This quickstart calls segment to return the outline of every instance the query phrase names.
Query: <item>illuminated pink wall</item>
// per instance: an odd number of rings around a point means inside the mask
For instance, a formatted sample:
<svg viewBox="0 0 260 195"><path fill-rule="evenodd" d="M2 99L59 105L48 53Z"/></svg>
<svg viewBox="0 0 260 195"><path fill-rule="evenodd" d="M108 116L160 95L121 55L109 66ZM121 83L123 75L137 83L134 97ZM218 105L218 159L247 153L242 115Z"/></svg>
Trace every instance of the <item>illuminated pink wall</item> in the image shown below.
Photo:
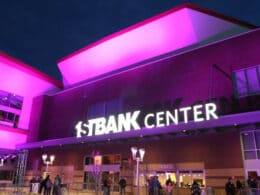
<svg viewBox="0 0 260 195"><path fill-rule="evenodd" d="M35 97L41 95L45 92L59 88L57 87L62 85L58 82L51 78L23 63L1 52L0 53L0 74L1 76L0 89L9 92L19 95L24 97L24 100L21 115L19 122L19 128L24 129L28 129L32 100Z"/></svg>
<svg viewBox="0 0 260 195"><path fill-rule="evenodd" d="M110 110L114 111L111 105L111 100L115 100L119 102L112 106L121 108L121 113L124 113L136 110L140 110L144 113L149 113L198 104L203 104L211 99L218 103L221 113L225 114L254 111L259 110L260 106L259 97L250 97L238 100L233 98L233 87L232 80L221 72L216 69L212 69L212 64L216 64L218 67L229 75L231 75L230 69L236 70L260 64L260 55L258 55L260 48L260 29L213 44L179 55L170 57L114 75L83 84L79 86L69 89L50 97L43 104L41 132L40 140L57 139L63 137L76 137L75 126L79 120L86 121L92 117L88 112L94 112L100 109L98 117L108 116L104 108L107 104ZM43 101L39 101L40 106ZM98 107L97 104L104 105ZM249 114L247 118L252 118ZM159 130L156 128L154 132ZM132 134L129 136L137 136ZM193 128L196 127L192 124Z"/></svg>
<svg viewBox="0 0 260 195"><path fill-rule="evenodd" d="M23 63L9 56L2 52L0 52L0 74L1 76L0 89L24 97L23 104L20 116L18 127L20 129L28 130L30 118L32 104L33 98L37 96L42 95L46 92L52 90L56 90L63 85L59 82ZM15 132L9 132L13 129L4 129L0 126L0 148L13 148L16 144L25 142L28 135Z"/></svg>
<svg viewBox="0 0 260 195"><path fill-rule="evenodd" d="M238 25L210 15L188 8L183 8L164 13L134 26L121 31L103 39L61 60L58 65L63 77L64 82L67 86L81 81L131 65L150 58L154 57L192 45L208 39L213 39L213 37L227 31L234 31L235 28L237 32L245 31L247 28Z"/></svg>
<svg viewBox="0 0 260 195"><path fill-rule="evenodd" d="M0 148L3 149L15 149L17 144L21 144L26 142L27 138L27 132L17 131L13 128L8 128L1 126L0 127Z"/></svg>

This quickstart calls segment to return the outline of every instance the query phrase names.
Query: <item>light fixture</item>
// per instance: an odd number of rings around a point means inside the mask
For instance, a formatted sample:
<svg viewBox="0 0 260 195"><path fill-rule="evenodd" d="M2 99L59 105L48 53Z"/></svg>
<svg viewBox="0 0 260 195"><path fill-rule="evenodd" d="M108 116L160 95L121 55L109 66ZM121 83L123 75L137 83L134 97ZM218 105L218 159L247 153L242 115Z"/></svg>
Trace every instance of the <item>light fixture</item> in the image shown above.
<svg viewBox="0 0 260 195"><path fill-rule="evenodd" d="M139 166L140 162L142 162L144 157L145 151L143 148L140 148L138 151L137 147L131 147L132 156L133 160L136 160L136 179L137 193L135 194L139 195L139 186L140 188L139 179ZM138 154L137 152L139 152L139 156Z"/></svg>
<svg viewBox="0 0 260 195"><path fill-rule="evenodd" d="M137 148L135 147L131 147L132 156L133 160L136 160Z"/></svg>
<svg viewBox="0 0 260 195"><path fill-rule="evenodd" d="M0 166L4 166L4 159L2 158L1 157Z"/></svg>
<svg viewBox="0 0 260 195"><path fill-rule="evenodd" d="M42 156L42 160L45 161L47 160L47 154L43 154Z"/></svg>
<svg viewBox="0 0 260 195"><path fill-rule="evenodd" d="M55 159L55 155L50 155L50 160L49 161L47 160L48 156L47 154L43 154L42 157L43 162L46 166L46 172L47 174L49 165L52 165Z"/></svg>

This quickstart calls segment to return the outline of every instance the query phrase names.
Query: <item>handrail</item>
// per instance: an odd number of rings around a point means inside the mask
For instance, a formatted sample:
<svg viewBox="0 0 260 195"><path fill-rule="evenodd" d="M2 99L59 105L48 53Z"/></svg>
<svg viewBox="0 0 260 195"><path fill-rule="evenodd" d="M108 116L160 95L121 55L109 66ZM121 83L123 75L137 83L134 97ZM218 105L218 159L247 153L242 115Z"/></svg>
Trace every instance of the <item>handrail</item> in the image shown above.
<svg viewBox="0 0 260 195"><path fill-rule="evenodd" d="M61 187L61 195L76 195L82 192L87 195L92 195L95 190L95 183L74 182L74 183L63 184L59 187ZM22 185L22 186L18 188L12 184L8 183L1 183L0 186L0 195L12 194L27 195L33 194L35 193L30 193L30 185ZM202 195L220 195L225 194L225 188L223 187L203 187L205 188L201 188L202 192ZM238 189L236 194L239 195L259 195L260 193L260 188L252 188L246 187L244 188L239 190ZM190 188L186 188L176 187L172 190L172 195L179 195L190 194ZM126 190L127 194L135 194L135 192L136 186L131 185L127 185ZM140 186L140 195L148 195L148 190L147 186ZM119 194L119 188L117 184L111 187L111 194ZM98 191L100 195L103 194L102 185L99 185ZM162 194L166 194L166 190L163 186L162 193Z"/></svg>

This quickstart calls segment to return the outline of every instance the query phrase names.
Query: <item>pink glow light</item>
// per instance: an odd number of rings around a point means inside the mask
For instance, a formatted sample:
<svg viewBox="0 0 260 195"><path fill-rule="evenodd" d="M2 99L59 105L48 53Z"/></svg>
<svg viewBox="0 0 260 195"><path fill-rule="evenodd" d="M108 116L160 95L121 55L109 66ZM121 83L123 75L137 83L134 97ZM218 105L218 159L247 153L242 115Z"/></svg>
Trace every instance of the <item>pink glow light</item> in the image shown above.
<svg viewBox="0 0 260 195"><path fill-rule="evenodd" d="M37 96L41 95L50 90L58 89L61 85L61 83L55 80L24 63L17 60L7 55L0 51L0 74L1 76L0 89L20 96L24 97L24 99L20 117L19 122L19 128L24 129L28 129L32 103L33 98Z"/></svg>
<svg viewBox="0 0 260 195"><path fill-rule="evenodd" d="M5 149L16 149L16 145L26 143L27 138L27 134L26 134L22 132L17 132L19 131L14 129L12 132L9 127L8 132L5 127L0 126L0 148Z"/></svg>
<svg viewBox="0 0 260 195"><path fill-rule="evenodd" d="M106 73L140 62L144 60L177 50L208 39L235 28L237 28L241 31L249 28L230 22L226 18L222 19L204 12L197 8L195 9L190 6L184 6L151 18L146 21L128 28L105 38L83 49L76 53L65 58L58 62L58 66L63 76L63 79L66 85L70 85Z"/></svg>

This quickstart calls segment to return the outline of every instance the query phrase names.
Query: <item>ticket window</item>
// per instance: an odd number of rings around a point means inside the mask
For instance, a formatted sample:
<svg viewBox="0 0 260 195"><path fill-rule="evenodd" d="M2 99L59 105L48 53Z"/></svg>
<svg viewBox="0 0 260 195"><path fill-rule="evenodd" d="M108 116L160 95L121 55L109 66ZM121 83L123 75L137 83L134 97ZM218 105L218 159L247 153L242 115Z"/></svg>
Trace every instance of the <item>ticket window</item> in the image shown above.
<svg viewBox="0 0 260 195"><path fill-rule="evenodd" d="M174 184L176 184L176 173L174 172L162 172L164 173L159 173L158 175L158 179L162 186L164 186L166 184L166 180L169 178L171 179Z"/></svg>
<svg viewBox="0 0 260 195"><path fill-rule="evenodd" d="M147 183L148 178L149 178L156 175L157 177L158 175L158 180L162 186L164 186L166 182L166 180L170 177L173 182L176 183L176 173L174 172L167 172L163 171L161 172L162 171L154 173L146 174L146 175L141 173L140 176L139 183L140 181L140 186L144 186L148 184Z"/></svg>
<svg viewBox="0 0 260 195"><path fill-rule="evenodd" d="M206 186L205 185L204 172L200 170L198 171L192 171L192 182L195 181L202 187Z"/></svg>
<svg viewBox="0 0 260 195"><path fill-rule="evenodd" d="M176 173L174 172L166 172L166 178L165 183L167 179L170 178L173 182L175 185L177 181L176 177Z"/></svg>
<svg viewBox="0 0 260 195"><path fill-rule="evenodd" d="M157 174L156 175L158 176L158 180L162 186L163 185L164 185L167 178L166 179L166 175L165 172L157 172Z"/></svg>
<svg viewBox="0 0 260 195"><path fill-rule="evenodd" d="M181 187L190 187L194 181L197 181L198 183L201 187L205 186L205 175L203 170L190 170L188 171L180 171L179 174L179 182Z"/></svg>
<svg viewBox="0 0 260 195"><path fill-rule="evenodd" d="M181 187L187 187L191 186L192 182L192 176L190 171L180 171L179 174L179 182Z"/></svg>

